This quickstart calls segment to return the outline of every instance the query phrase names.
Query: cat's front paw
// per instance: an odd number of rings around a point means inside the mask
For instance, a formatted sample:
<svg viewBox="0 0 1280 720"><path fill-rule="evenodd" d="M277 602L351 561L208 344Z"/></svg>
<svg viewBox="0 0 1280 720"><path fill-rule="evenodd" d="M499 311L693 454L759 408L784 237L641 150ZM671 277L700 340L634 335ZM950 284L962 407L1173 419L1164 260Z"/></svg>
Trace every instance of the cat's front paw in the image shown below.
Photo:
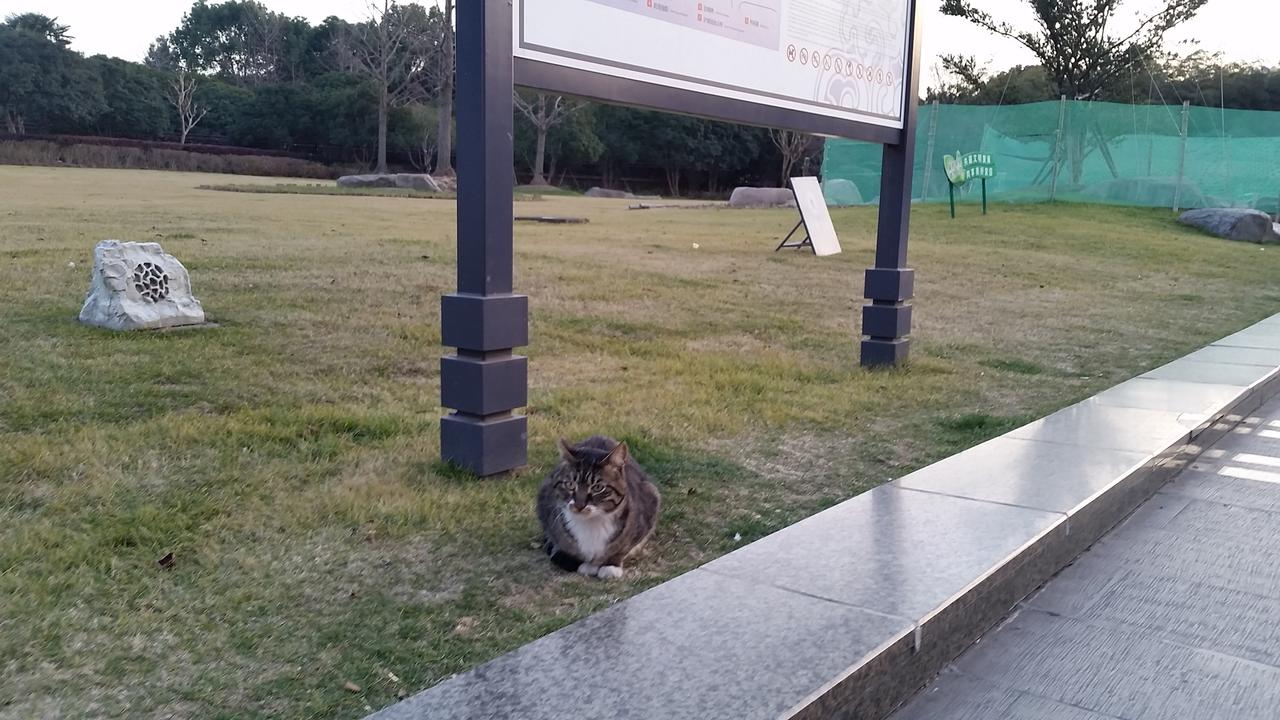
<svg viewBox="0 0 1280 720"><path fill-rule="evenodd" d="M578 568L578 573L588 577L597 576L598 571L600 570L599 566L588 563L582 563Z"/></svg>
<svg viewBox="0 0 1280 720"><path fill-rule="evenodd" d="M610 580L618 579L622 578L624 573L623 568L613 565L609 565L598 568L597 577Z"/></svg>

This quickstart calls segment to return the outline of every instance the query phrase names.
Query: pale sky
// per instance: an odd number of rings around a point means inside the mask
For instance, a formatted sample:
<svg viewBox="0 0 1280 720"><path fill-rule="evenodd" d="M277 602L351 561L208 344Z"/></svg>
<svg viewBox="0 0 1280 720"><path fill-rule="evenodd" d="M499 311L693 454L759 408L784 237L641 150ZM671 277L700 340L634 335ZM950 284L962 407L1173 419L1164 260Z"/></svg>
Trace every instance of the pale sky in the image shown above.
<svg viewBox="0 0 1280 720"><path fill-rule="evenodd" d="M191 0L0 0L0 16L21 12L34 11L50 15L71 26L72 47L87 55L104 54L136 61L142 60L152 39L177 27ZM1197 40L1202 49L1222 52L1228 61L1259 61L1272 66L1280 65L1280 0L1210 0L1195 19L1170 33L1169 42L1176 49L1185 49L1185 41ZM998 38L959 19L942 16L937 9L942 0L921 0L924 34L922 87L934 83L932 69L940 53L974 54L994 72L1016 64L1033 64L1034 57L1014 41ZM270 9L290 15L305 17L314 24L333 14L351 20L366 16L367 0L262 0ZM975 4L997 18L1008 20L1018 26L1027 27L1031 13L1026 0L974 0ZM1132 19L1138 11L1152 7L1160 0L1129 0L1121 8L1121 19Z"/></svg>

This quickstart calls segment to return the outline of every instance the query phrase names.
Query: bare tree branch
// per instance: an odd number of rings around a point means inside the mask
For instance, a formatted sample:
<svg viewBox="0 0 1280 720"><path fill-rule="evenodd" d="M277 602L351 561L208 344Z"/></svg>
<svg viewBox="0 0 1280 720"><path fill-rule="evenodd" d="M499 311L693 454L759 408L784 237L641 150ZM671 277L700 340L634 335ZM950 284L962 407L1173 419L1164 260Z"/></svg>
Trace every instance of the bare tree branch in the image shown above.
<svg viewBox="0 0 1280 720"><path fill-rule="evenodd" d="M785 188L795 164L802 156L804 152L808 147L812 136L802 132L791 130L770 129L769 133L771 139L782 155L781 186Z"/></svg>
<svg viewBox="0 0 1280 720"><path fill-rule="evenodd" d="M586 105L582 101L566 99L563 95L556 95L551 99L544 93L538 93L528 99L517 92L513 92L513 102L515 107L532 125L536 132L536 147L531 184L543 185L547 184L544 174L546 141L549 132Z"/></svg>
<svg viewBox="0 0 1280 720"><path fill-rule="evenodd" d="M197 86L196 80L184 70L178 70L170 86L169 102L174 106L179 116L181 136L180 143L185 145L190 131L207 115L208 109L199 106L195 100L195 93Z"/></svg>

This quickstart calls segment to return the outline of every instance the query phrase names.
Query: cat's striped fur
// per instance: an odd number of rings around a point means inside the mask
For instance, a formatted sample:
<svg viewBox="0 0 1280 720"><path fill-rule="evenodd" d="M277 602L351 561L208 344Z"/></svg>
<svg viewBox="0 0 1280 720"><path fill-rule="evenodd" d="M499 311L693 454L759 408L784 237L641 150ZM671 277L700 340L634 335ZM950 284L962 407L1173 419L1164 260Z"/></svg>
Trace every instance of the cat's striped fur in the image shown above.
<svg viewBox="0 0 1280 720"><path fill-rule="evenodd" d="M660 493L636 461L630 457L626 444L601 436L593 436L575 447L560 440L561 461L544 481L538 494L536 510L544 532L545 549L556 566L586 575L612 579L623 576L623 562L644 544L654 529L660 508Z"/></svg>

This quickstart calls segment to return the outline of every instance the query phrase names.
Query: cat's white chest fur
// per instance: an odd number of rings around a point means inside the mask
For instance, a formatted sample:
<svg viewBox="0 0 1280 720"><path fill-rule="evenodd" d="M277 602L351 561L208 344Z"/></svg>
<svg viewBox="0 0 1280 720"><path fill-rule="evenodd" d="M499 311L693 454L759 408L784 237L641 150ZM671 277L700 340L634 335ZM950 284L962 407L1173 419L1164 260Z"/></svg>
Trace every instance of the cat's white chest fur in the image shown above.
<svg viewBox="0 0 1280 720"><path fill-rule="evenodd" d="M616 531L616 520L611 515L598 511L589 515L574 512L566 508L563 512L566 526L576 542L585 562L592 563L602 561L605 552Z"/></svg>

